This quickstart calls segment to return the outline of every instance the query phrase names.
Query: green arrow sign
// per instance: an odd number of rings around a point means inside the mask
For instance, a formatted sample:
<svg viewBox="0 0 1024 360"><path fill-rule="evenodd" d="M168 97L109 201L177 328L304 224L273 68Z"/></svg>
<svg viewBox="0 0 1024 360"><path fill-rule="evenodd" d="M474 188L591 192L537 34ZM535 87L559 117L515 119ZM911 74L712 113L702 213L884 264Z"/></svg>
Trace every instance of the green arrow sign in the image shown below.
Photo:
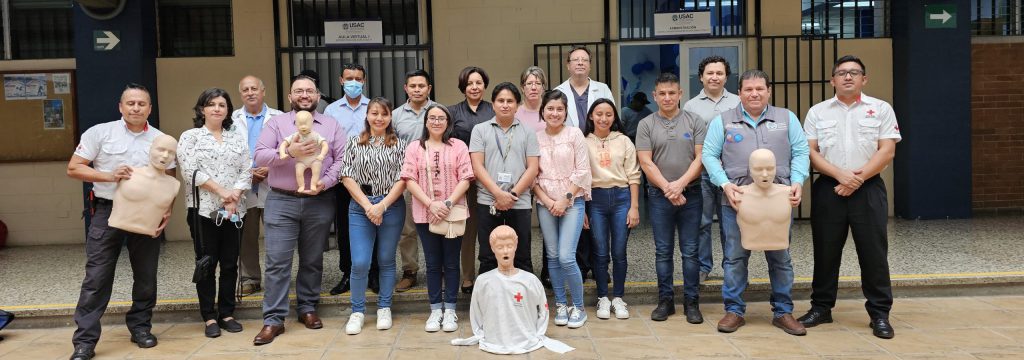
<svg viewBox="0 0 1024 360"><path fill-rule="evenodd" d="M955 4L931 4L929 5L925 5L925 11L924 20L926 29L946 29L944 28L955 29L957 26L957 10Z"/></svg>
<svg viewBox="0 0 1024 360"><path fill-rule="evenodd" d="M103 51L120 50L119 42L120 44L119 31L101 30L95 30L93 36L93 45L94 51Z"/></svg>

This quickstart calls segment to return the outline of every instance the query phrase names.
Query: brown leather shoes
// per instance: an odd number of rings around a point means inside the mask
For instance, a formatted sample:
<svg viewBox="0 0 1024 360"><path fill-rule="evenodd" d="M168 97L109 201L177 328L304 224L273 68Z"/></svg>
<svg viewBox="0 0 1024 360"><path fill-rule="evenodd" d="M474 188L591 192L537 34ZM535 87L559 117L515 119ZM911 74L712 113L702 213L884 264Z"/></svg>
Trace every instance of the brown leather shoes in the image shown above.
<svg viewBox="0 0 1024 360"><path fill-rule="evenodd" d="M791 314L787 313L780 317L776 317L772 320L772 324L777 327L781 329L785 332L791 335L801 336L806 335L807 331L806 332L805 326L795 319Z"/></svg>
<svg viewBox="0 0 1024 360"><path fill-rule="evenodd" d="M745 321L743 317L737 314L731 312L727 312L725 316L720 320L717 326L718 332L729 333L735 332L739 328L744 325L745 325Z"/></svg>
<svg viewBox="0 0 1024 360"><path fill-rule="evenodd" d="M260 332L254 337L253 344L257 346L271 343L277 336L283 334L285 331L285 327L282 325L264 325Z"/></svg>
<svg viewBox="0 0 1024 360"><path fill-rule="evenodd" d="M311 329L319 329L323 327L322 322L315 311L311 311L300 315L298 320L304 324L306 328Z"/></svg>
<svg viewBox="0 0 1024 360"><path fill-rule="evenodd" d="M397 284L395 288L395 292L404 292L409 290L417 284L416 272L412 271L404 271L401 280Z"/></svg>

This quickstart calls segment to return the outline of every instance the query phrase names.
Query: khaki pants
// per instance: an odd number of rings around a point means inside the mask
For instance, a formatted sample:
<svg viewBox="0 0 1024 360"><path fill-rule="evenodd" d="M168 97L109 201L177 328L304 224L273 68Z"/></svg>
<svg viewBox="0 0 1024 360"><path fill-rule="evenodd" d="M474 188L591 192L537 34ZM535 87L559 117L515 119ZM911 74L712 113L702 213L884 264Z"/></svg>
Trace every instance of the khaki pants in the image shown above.
<svg viewBox="0 0 1024 360"><path fill-rule="evenodd" d="M413 196L409 192L405 192L404 196L406 200L406 213L404 225L402 231L401 237L398 244L398 249L402 262L402 272L418 272L419 266L418 262L419 240L415 228L412 211Z"/></svg>
<svg viewBox="0 0 1024 360"><path fill-rule="evenodd" d="M475 183L471 183L470 189L467 192L467 205L470 210L470 216L467 221L466 229L461 246L461 278L463 282L467 281L474 281L476 276L476 260L477 256L476 252L477 236L477 220L473 210L481 205L477 205L477 189Z"/></svg>
<svg viewBox="0 0 1024 360"><path fill-rule="evenodd" d="M248 209L243 221L242 238L239 250L239 276L243 284L261 284L262 274L259 257L260 251L260 236L263 208L253 207Z"/></svg>

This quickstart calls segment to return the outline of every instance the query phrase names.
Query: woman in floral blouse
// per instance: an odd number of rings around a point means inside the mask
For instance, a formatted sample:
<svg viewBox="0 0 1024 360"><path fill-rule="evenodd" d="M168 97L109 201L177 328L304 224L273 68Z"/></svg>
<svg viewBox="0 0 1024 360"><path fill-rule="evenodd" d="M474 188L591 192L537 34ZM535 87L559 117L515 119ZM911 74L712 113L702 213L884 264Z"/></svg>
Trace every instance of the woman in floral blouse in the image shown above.
<svg viewBox="0 0 1024 360"><path fill-rule="evenodd" d="M200 95L194 108L194 128L182 133L178 145L178 161L187 189L187 215L197 257L208 254L214 261L205 279L196 284L202 318L205 322L205 335L210 338L221 336L220 328L234 333L242 331L242 326L233 318L240 236L245 207L240 205L244 192L251 187L251 166L246 135L236 131L230 117L233 107L228 93L224 89L212 88L206 90ZM192 189L195 185L199 187L199 207L195 208ZM214 272L219 264L220 270L219 288Z"/></svg>

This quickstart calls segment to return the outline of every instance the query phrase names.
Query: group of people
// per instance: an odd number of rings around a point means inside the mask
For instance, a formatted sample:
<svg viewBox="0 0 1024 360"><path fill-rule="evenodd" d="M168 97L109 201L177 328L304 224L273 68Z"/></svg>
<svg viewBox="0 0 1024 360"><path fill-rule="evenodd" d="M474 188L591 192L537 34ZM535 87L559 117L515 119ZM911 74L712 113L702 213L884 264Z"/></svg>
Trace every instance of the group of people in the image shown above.
<svg viewBox="0 0 1024 360"><path fill-rule="evenodd" d="M523 72L518 84L499 82L484 99L491 80L481 67L466 67L457 83L466 100L447 107L430 100L431 77L421 69L405 75L406 102L396 107L388 99L363 95L366 71L360 64L344 64L339 81L346 94L319 113L318 79L299 74L289 85L290 113L271 108L264 102L265 88L260 78L245 76L238 85L243 105L236 109L227 90L205 89L194 106L194 128L180 134L176 164L185 183L187 212L197 258L208 255L215 263L196 285L207 337L243 330L234 317L237 281L245 294L263 290L263 326L253 340L255 346L269 343L285 331L294 253L299 252L295 286L297 319L311 330L323 327L317 311L322 290L323 256L332 226L336 227L343 279L329 293L350 293L352 312L344 328L347 334L359 334L364 325L367 289L377 292L376 329L390 329L392 294L415 285L419 245L424 255L430 313L424 331L456 331L458 290L473 292L476 275L491 272L502 262L491 249L492 232L499 227L515 233L514 267L532 274L531 223L534 210L541 228L545 264L554 294L553 323L578 329L588 320L577 248L590 245L589 262L597 287L596 316L601 319L630 317L624 297L629 232L640 223L641 184L645 184L654 244L659 301L650 318L662 322L675 312L672 269L677 236L682 258L684 315L689 323L702 323L698 289L712 269L711 223L718 216L722 233L725 315L717 330L730 333L743 326L749 252L741 246L735 206L743 199L740 186L752 183L747 157L757 149L771 149L776 159L775 183L789 186L789 203L797 207L812 164L821 174L813 185L812 221L815 261L811 311L796 320L792 315L793 270L788 250L765 251L772 287L773 324L790 334L803 335L810 326L831 322L830 310L835 304L839 265L848 230L852 228L862 270L867 307L876 337L893 337L887 318L892 302L887 260L886 193L879 174L889 163L900 135L891 106L860 91L867 82L865 65L853 55L838 59L832 71L836 96L811 108L803 125L792 111L770 105L771 81L765 72L749 69L740 76L739 95L724 89L731 71L727 60L714 55L699 63L702 91L680 107L683 90L676 74L660 74L651 94L658 109L635 124L635 136L627 132L608 85L590 79L590 51L581 46L568 52L569 80L549 91L544 71L532 65ZM73 359L91 359L100 334L100 319L109 301L116 259L126 238L135 279L132 308L126 318L132 341L145 348L157 345L150 321L155 302L158 241L108 226L107 218L118 181L131 178L132 167L145 165L150 143L163 133L147 124L152 101L146 88L130 84L120 96L122 119L88 128L68 165L68 176L94 183L93 214L86 244L87 266L77 309ZM313 156L320 162L318 177L296 178L296 160ZM302 141L295 116L303 110L313 115L311 127L321 137ZM466 219L464 231L439 233L431 226ZM264 269L260 269L259 238L261 222L265 241ZM395 263L402 256L402 279Z"/></svg>

